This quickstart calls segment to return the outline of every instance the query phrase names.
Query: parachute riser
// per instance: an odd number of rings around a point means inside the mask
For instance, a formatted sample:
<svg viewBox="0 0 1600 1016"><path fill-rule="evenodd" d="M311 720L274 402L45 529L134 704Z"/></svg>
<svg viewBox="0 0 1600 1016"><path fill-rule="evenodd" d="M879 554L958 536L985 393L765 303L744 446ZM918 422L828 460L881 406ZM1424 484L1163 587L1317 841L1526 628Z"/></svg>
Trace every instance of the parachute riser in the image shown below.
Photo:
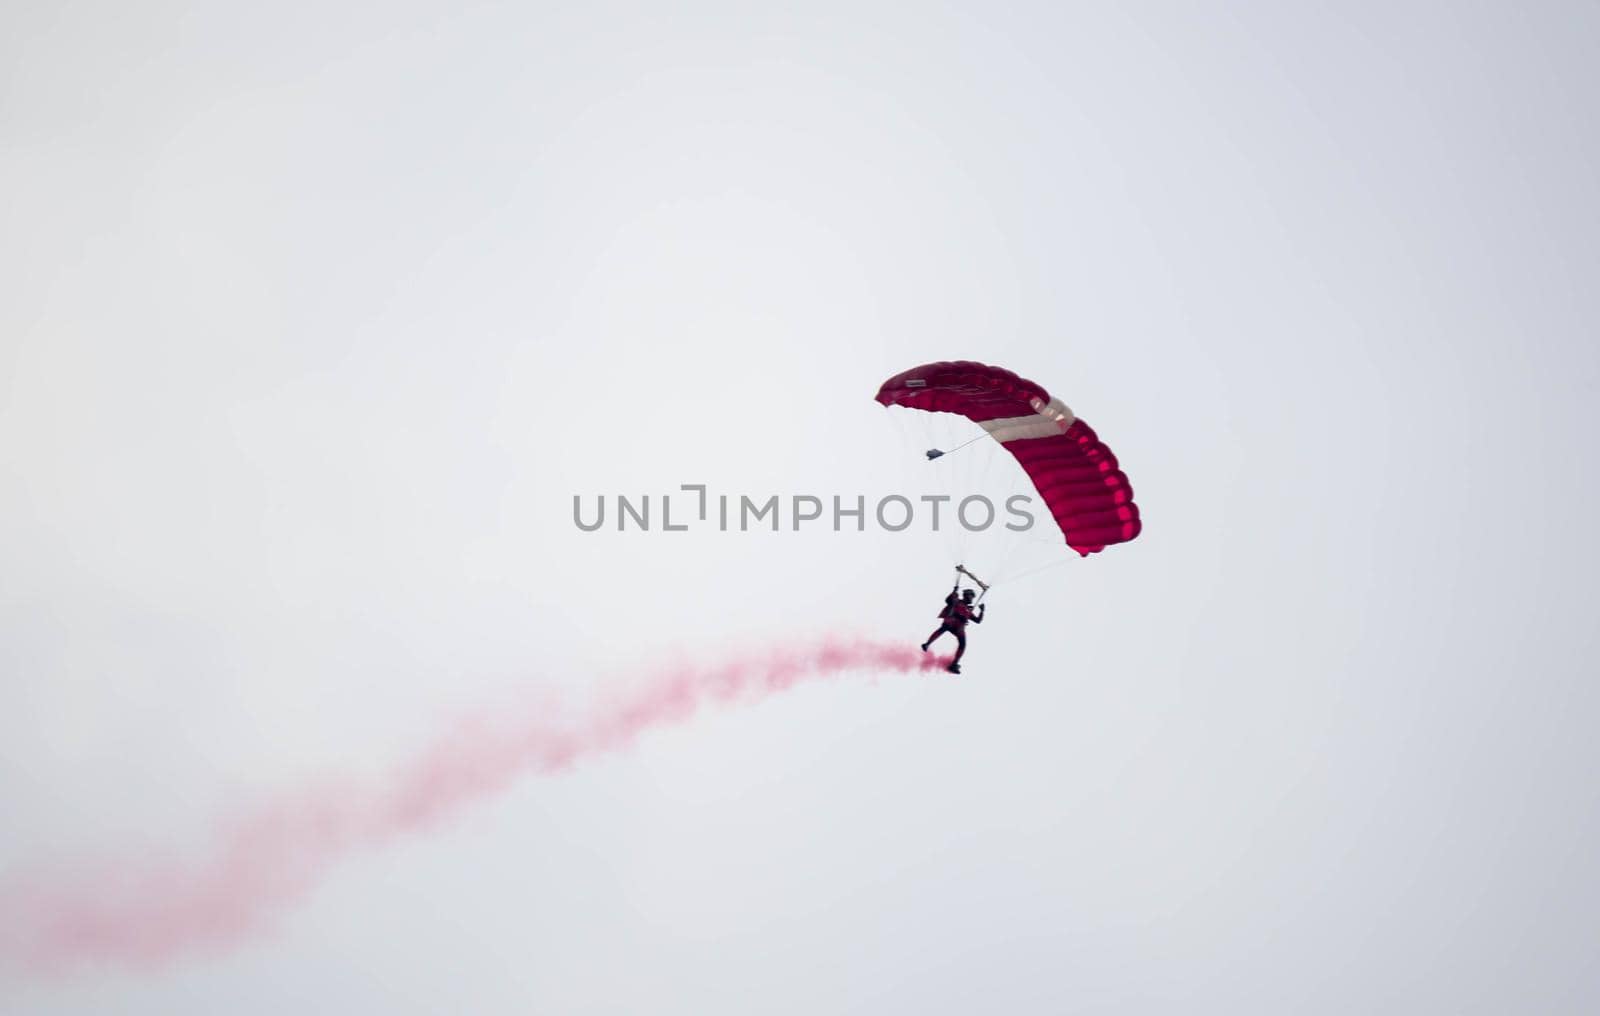
<svg viewBox="0 0 1600 1016"><path fill-rule="evenodd" d="M990 585L979 578L969 571L963 565L957 564L956 571L958 576L957 583L959 585L959 576L964 575L970 579L982 589L982 593L978 597L976 602L981 602L986 595L990 588Z"/></svg>

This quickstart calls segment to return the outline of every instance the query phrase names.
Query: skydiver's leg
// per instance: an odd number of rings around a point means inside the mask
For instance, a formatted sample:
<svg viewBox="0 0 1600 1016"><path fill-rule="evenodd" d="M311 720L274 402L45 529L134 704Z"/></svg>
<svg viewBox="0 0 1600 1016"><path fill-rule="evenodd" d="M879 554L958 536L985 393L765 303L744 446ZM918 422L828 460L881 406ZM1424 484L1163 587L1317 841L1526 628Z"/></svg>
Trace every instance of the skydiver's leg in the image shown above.
<svg viewBox="0 0 1600 1016"><path fill-rule="evenodd" d="M943 634L950 629L945 626L941 625L941 627L935 630L923 644L921 644L921 649L926 652L934 641L938 639Z"/></svg>
<svg viewBox="0 0 1600 1016"><path fill-rule="evenodd" d="M958 645L957 651L946 668L952 673L961 674L960 662L966 647L966 637L963 628L950 629L957 639Z"/></svg>

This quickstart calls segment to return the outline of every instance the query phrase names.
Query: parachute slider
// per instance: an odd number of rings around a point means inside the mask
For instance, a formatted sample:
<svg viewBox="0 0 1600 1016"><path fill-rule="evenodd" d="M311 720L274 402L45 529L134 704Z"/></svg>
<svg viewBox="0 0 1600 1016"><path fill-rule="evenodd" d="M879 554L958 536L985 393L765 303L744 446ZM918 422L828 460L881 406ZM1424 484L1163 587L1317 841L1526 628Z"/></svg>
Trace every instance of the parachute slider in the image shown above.
<svg viewBox="0 0 1600 1016"><path fill-rule="evenodd" d="M981 430L976 436L955 446L947 451L935 448L927 450L924 454L930 461L961 450L992 435Z"/></svg>

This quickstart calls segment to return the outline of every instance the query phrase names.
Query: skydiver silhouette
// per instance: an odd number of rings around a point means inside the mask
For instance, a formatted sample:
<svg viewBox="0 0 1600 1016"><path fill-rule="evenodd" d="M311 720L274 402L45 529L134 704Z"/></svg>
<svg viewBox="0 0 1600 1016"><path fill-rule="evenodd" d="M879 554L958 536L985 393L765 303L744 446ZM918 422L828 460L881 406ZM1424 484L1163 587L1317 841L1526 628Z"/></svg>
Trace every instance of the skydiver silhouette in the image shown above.
<svg viewBox="0 0 1600 1016"><path fill-rule="evenodd" d="M920 647L926 653L933 642L946 633L954 634L959 647L947 668L951 673L961 674L960 661L966 649L966 626L969 621L976 624L982 623L986 606L979 603L974 610L974 590L969 588L961 592L959 580L945 599L945 605L939 615L941 624Z"/></svg>

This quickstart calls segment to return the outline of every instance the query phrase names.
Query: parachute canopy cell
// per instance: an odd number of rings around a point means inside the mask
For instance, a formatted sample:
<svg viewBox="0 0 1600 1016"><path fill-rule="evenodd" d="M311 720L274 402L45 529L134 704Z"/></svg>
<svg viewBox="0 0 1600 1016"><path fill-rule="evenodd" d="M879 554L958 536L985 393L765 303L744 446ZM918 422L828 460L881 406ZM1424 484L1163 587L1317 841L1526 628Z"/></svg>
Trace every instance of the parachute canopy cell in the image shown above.
<svg viewBox="0 0 1600 1016"><path fill-rule="evenodd" d="M1111 451L1084 421L1039 385L1002 368L966 361L928 363L897 374L883 383L875 399L882 405L963 416L978 425L1013 455L1039 493L1072 549L1084 556L1136 538L1142 529L1130 482Z"/></svg>

